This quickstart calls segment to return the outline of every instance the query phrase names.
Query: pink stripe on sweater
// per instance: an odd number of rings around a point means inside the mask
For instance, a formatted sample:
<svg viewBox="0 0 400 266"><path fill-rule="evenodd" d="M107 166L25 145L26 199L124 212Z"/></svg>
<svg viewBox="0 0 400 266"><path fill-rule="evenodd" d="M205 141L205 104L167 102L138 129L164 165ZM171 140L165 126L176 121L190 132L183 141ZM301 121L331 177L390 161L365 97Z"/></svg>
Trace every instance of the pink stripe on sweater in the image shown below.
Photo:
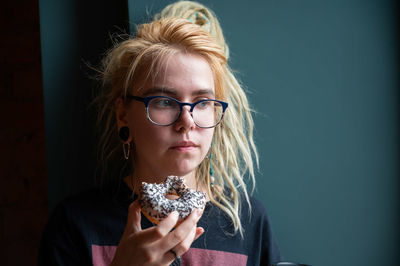
<svg viewBox="0 0 400 266"><path fill-rule="evenodd" d="M181 257L181 265L184 266L188 265L193 266L209 266L213 265L224 266L245 266L247 262L247 255L240 254L236 253L222 251L201 249L197 248L191 248Z"/></svg>
<svg viewBox="0 0 400 266"><path fill-rule="evenodd" d="M214 265L223 266L245 266L247 262L247 255L229 252L213 250L209 250L196 248L191 248L181 257L181 266L210 266ZM92 258L94 266L109 266L116 252L117 246L106 246L92 245Z"/></svg>
<svg viewBox="0 0 400 266"><path fill-rule="evenodd" d="M96 266L108 266L111 264L112 260L114 257L117 247L118 246L106 246L92 245L92 255L93 265Z"/></svg>

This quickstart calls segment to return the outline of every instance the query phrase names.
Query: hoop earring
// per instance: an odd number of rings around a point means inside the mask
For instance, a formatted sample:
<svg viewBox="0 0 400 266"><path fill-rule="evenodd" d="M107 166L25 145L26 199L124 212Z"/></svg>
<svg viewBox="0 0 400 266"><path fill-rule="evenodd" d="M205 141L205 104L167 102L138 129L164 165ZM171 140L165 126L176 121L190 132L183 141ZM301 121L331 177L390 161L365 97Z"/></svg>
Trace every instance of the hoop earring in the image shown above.
<svg viewBox="0 0 400 266"><path fill-rule="evenodd" d="M127 161L129 158L131 145L128 141L130 135L129 128L125 126L124 126L120 128L118 134L123 143L123 151L124 157Z"/></svg>
<svg viewBox="0 0 400 266"><path fill-rule="evenodd" d="M130 143L123 143L123 149L124 157L127 161L129 159L130 151Z"/></svg>

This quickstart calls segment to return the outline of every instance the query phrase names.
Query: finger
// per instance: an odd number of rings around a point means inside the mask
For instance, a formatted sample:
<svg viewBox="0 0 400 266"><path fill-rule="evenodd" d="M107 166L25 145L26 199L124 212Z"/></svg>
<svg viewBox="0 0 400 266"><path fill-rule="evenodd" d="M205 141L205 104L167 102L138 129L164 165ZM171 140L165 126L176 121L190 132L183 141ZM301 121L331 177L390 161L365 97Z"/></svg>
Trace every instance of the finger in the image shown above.
<svg viewBox="0 0 400 266"><path fill-rule="evenodd" d="M179 217L179 213L175 211L168 215L168 217L163 220L156 226L141 231L141 236L143 243L147 243L152 242L159 240L163 238L173 229L177 222Z"/></svg>
<svg viewBox="0 0 400 266"><path fill-rule="evenodd" d="M162 248L166 251L167 251L179 244L181 242L185 240L188 236L196 227L196 225L201 216L203 211L199 209L194 210L192 214L183 221L180 225L175 228L175 230L168 234L163 240L163 242L161 248Z"/></svg>
<svg viewBox="0 0 400 266"><path fill-rule="evenodd" d="M166 264L170 264L176 258L181 256L187 252L194 241L204 233L204 229L202 227L198 227L193 230L194 234L190 234L185 240L178 245L169 250L165 253L164 258L165 258L163 262Z"/></svg>
<svg viewBox="0 0 400 266"><path fill-rule="evenodd" d="M201 227L197 227L196 230L196 232L193 242L197 240L204 232L204 229Z"/></svg>
<svg viewBox="0 0 400 266"><path fill-rule="evenodd" d="M177 256L181 256L185 253L187 252L191 245L194 240L194 238L196 234L196 227L193 227L192 230L190 230L189 234L187 234L186 238L177 245L171 249L177 254Z"/></svg>
<svg viewBox="0 0 400 266"><path fill-rule="evenodd" d="M125 229L126 233L134 233L138 232L142 230L141 225L141 212L140 214L141 209L140 205L139 200L135 200L134 202L130 204L128 212L128 216L126 228Z"/></svg>
<svg viewBox="0 0 400 266"><path fill-rule="evenodd" d="M173 265L174 260L178 258L178 255L174 252L176 251L171 250L167 250L169 251L165 252L164 256L161 261L162 264L169 265Z"/></svg>

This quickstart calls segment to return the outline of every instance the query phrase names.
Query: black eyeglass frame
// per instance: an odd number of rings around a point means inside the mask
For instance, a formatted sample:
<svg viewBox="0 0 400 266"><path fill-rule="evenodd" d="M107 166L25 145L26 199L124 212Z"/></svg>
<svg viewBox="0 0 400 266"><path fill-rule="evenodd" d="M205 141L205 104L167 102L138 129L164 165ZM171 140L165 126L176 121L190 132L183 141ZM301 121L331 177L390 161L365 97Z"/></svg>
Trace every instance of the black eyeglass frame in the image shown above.
<svg viewBox="0 0 400 266"><path fill-rule="evenodd" d="M149 121L156 125L161 126L169 126L173 124L179 119L181 115L183 110L183 106L190 106L190 107L189 111L196 126L200 128L212 128L217 126L222 120L224 116L226 110L228 106L228 104L229 103L214 99L205 99L197 101L193 103L181 102L178 100L174 98L167 96L155 96L141 97L128 94L127 93L126 98L138 101L139 101L144 103L146 111L146 115ZM150 117L148 109L149 103L152 99L156 99L154 98L166 98L171 100L175 102L179 105L180 109L180 112L176 119L172 122L168 124L159 124L152 120ZM194 107L198 104L207 101L211 101L218 102L222 107L222 114L220 119L215 125L208 127L199 126L196 122L193 117L193 113Z"/></svg>

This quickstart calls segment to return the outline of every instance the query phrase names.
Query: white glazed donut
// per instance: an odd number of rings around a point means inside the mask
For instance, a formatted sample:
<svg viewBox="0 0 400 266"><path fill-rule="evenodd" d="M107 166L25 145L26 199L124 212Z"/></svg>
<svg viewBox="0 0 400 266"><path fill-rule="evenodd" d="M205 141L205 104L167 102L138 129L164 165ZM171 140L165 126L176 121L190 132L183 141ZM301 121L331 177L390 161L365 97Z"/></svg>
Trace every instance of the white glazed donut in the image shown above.
<svg viewBox="0 0 400 266"><path fill-rule="evenodd" d="M153 223L158 223L169 215L172 211L178 211L180 220L182 220L189 216L194 209L204 209L206 202L206 198L205 193L190 189L184 184L184 180L182 178L175 176L168 176L164 182L159 184L154 184L143 182L140 191L140 204L144 215ZM175 195L180 198L175 199L170 199L166 198L166 195Z"/></svg>

